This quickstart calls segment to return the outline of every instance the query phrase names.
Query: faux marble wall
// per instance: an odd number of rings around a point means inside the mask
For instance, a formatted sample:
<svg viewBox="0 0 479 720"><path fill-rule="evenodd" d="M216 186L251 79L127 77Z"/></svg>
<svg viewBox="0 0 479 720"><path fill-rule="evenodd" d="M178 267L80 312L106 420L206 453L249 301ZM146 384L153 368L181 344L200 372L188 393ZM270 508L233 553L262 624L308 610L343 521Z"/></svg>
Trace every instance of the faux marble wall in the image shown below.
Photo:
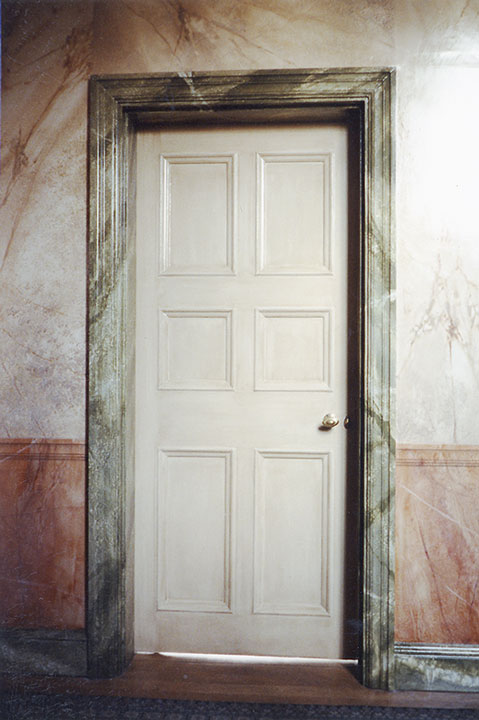
<svg viewBox="0 0 479 720"><path fill-rule="evenodd" d="M339 0L254 0L103 0L93 3L88 0L7 0L3 3L4 33L0 259L0 326L1 330L0 397L1 436L84 437L85 163L88 74L93 73L140 73L153 71L395 65L399 67L398 80L398 441L476 444L479 440L473 397L479 390L479 379L475 359L479 351L478 225L476 221L477 171L479 160L476 125L479 108L479 0Z"/></svg>
<svg viewBox="0 0 479 720"><path fill-rule="evenodd" d="M41 0L4 0L3 92L0 242L0 437L84 437L85 351L85 264L87 79L89 74L339 66L398 66L397 241L398 245L398 441L404 443L479 445L479 423L475 422L479 380L476 359L479 353L479 225L476 212L479 151L476 128L479 106L479 0L105 0ZM452 502L455 491L453 470L444 490ZM427 502L436 502L432 487L423 487ZM474 511L472 499L464 505Z"/></svg>
<svg viewBox="0 0 479 720"><path fill-rule="evenodd" d="M85 546L84 539L85 517L85 448L83 444L66 441L48 441L17 440L13 441L0 441L0 527L1 546L0 559L0 626L34 628L75 629L84 627L85 597Z"/></svg>
<svg viewBox="0 0 479 720"><path fill-rule="evenodd" d="M396 604L396 640L410 642L479 643L479 517L477 510L479 503L479 447L445 446L408 446L399 448L397 460L397 483Z"/></svg>
<svg viewBox="0 0 479 720"><path fill-rule="evenodd" d="M72 438L84 440L85 384L86 168L86 129L87 79L91 71L93 9L85 2L8 2L3 3L2 131L0 197L0 437Z"/></svg>

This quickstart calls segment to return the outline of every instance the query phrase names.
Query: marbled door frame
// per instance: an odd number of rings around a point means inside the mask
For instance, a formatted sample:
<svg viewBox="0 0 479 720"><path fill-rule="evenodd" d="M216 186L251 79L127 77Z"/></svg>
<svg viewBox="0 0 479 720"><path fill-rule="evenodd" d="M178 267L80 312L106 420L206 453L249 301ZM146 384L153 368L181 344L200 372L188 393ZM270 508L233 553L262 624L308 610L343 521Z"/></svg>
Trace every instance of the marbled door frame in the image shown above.
<svg viewBox="0 0 479 720"><path fill-rule="evenodd" d="M361 453L358 459L362 481L362 642L361 665L363 683L376 688L390 688L393 663L393 616L394 586L393 535L394 443L391 432L393 409L395 315L394 302L393 182L394 170L394 71L387 69L337 69L329 70L288 70L227 73L188 73L142 76L108 76L92 78L90 85L90 131L89 306L88 507L88 602L87 623L89 675L106 676L121 673L133 654L133 603L134 394L135 247L134 189L135 123L146 122L287 120L352 118L360 132L361 178L361 296L359 317L362 388L358 400Z"/></svg>

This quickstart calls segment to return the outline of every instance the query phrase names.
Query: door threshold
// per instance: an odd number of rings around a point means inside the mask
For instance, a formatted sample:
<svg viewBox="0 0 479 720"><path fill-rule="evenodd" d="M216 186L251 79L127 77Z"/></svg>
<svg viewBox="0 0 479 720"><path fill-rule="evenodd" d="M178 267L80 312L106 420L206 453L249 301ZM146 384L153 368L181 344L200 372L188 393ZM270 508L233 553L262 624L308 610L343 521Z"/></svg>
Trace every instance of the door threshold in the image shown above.
<svg viewBox="0 0 479 720"><path fill-rule="evenodd" d="M358 659L342 659L320 658L277 656L249 655L237 654L201 653L163 652L134 651L138 655L157 655L161 657L191 660L204 660L209 662L257 664L260 663L269 664L306 665L322 664L323 665L347 665L354 666L358 665Z"/></svg>

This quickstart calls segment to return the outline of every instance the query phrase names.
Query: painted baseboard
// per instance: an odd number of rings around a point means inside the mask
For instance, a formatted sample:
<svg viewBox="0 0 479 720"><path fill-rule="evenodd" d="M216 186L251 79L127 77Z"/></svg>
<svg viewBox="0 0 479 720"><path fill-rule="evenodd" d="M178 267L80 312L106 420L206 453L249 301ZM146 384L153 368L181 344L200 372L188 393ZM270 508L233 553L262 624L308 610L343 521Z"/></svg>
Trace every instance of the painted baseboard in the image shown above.
<svg viewBox="0 0 479 720"><path fill-rule="evenodd" d="M1 672L22 675L34 674L45 675L83 676L87 674L87 652L86 633L82 630L48 630L2 629L0 633L0 664Z"/></svg>
<svg viewBox="0 0 479 720"><path fill-rule="evenodd" d="M479 692L479 646L467 645L459 645L408 643L394 643L395 659L395 689L405 691L411 690L420 691Z"/></svg>

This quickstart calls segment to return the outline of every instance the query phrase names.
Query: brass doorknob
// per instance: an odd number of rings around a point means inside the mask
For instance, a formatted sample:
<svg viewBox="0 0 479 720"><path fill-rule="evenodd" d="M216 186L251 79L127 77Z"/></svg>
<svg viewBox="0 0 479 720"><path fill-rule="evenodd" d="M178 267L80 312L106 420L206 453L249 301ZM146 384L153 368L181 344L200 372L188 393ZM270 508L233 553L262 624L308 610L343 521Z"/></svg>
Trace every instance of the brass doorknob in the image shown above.
<svg viewBox="0 0 479 720"><path fill-rule="evenodd" d="M330 429L338 425L340 421L338 417L331 413L327 413L323 418L321 427L324 429Z"/></svg>

